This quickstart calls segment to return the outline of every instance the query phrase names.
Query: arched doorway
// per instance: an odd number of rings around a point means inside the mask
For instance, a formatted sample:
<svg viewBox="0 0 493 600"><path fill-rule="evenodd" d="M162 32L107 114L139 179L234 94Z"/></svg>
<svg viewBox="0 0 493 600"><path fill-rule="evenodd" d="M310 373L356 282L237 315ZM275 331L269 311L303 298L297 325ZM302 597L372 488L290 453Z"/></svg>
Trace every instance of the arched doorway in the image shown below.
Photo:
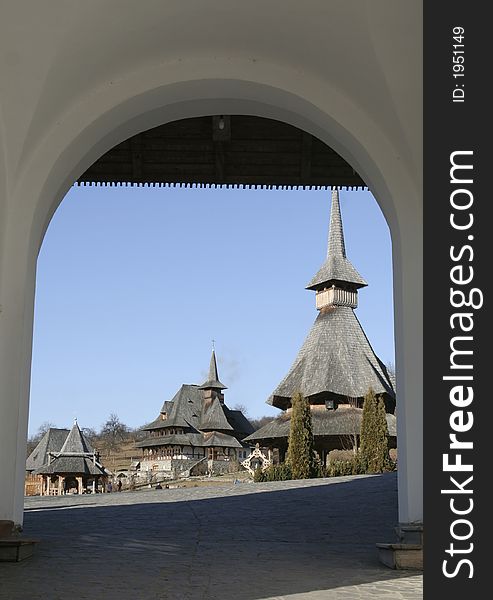
<svg viewBox="0 0 493 600"><path fill-rule="evenodd" d="M5 474L6 485L0 496L0 517L22 522L22 498L24 467L24 447L27 425L29 378L36 257L49 220L69 187L103 154L117 144L156 125L196 116L237 114L266 117L295 126L325 142L351 164L369 186L380 204L392 232L395 278L394 291L396 315L396 361L399 401L399 438L400 442L399 499L400 521L405 523L419 521L422 517L421 429L422 393L421 364L421 264L419 259L421 244L420 192L410 166L401 164L385 134L334 90L323 109L317 106L316 93L297 95L287 83L288 77L282 73L283 86L277 87L245 80L212 78L173 83L115 99L109 105L84 106L76 121L66 121L65 126L51 133L52 152L45 154L40 146L32 152L24 175L12 194L12 209L5 237L2 281L5 291L5 306L9 319L3 338L0 371L8 395L16 400L6 408L2 429L6 450L0 460L0 471ZM280 81L273 68L270 79Z"/></svg>

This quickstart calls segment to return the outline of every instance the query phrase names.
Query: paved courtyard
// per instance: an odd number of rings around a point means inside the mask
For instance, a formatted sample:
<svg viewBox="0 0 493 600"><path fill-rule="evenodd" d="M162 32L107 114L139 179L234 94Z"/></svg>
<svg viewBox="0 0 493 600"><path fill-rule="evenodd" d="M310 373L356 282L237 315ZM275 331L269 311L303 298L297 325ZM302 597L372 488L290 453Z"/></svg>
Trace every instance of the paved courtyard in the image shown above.
<svg viewBox="0 0 493 600"><path fill-rule="evenodd" d="M246 483L221 487L153 490L109 494L26 499L25 535L41 539L33 557L20 563L0 563L0 600L110 599L155 600L247 600L418 599L422 599L422 575L414 571L392 571L378 563L375 542L395 542L394 526L397 520L396 474L256 484Z"/></svg>

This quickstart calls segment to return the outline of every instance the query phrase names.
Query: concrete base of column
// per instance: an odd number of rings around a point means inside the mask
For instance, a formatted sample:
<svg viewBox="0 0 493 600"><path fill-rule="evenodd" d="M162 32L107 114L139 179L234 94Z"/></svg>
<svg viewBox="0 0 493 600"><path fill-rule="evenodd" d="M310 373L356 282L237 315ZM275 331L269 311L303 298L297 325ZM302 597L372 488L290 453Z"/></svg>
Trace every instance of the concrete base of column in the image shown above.
<svg viewBox="0 0 493 600"><path fill-rule="evenodd" d="M423 545L423 523L400 523L395 529L397 535L400 543L407 544L416 544Z"/></svg>
<svg viewBox="0 0 493 600"><path fill-rule="evenodd" d="M396 569L423 570L423 523L412 523L410 524L400 523L395 529L398 539L398 543L376 543L380 562L389 568Z"/></svg>
<svg viewBox="0 0 493 600"><path fill-rule="evenodd" d="M20 534L19 527L15 525L13 521L5 520L0 520L0 562L19 562L31 556L34 550L34 546L39 540L23 538Z"/></svg>

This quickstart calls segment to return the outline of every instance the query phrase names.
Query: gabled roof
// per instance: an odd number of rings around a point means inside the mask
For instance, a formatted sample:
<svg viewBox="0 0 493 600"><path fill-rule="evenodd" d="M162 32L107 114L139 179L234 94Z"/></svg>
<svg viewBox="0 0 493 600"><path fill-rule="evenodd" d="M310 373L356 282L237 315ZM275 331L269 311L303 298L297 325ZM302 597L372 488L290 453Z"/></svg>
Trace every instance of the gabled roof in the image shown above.
<svg viewBox="0 0 493 600"><path fill-rule="evenodd" d="M312 421L312 427L314 436L334 436L359 434L361 427L362 409L351 407L346 407L333 410L326 410L324 409L311 411ZM243 440L244 442L264 440L280 438L288 438L290 429L290 415L283 414L273 420ZM389 436L393 437L397 435L396 428L396 419L395 415L387 413L386 416Z"/></svg>
<svg viewBox="0 0 493 600"><path fill-rule="evenodd" d="M206 389L215 389L220 390L227 389L227 387L219 381L215 353L213 349L210 362L210 366L209 370L208 379L198 388L203 390Z"/></svg>
<svg viewBox="0 0 493 600"><path fill-rule="evenodd" d="M212 431L204 434L203 447L230 447L243 448L242 444L235 438L232 436L222 433L216 431Z"/></svg>
<svg viewBox="0 0 493 600"><path fill-rule="evenodd" d="M50 428L45 434L31 453L27 459L26 464L26 471L33 471L48 463L48 452L59 452L61 449L69 433L69 429Z"/></svg>
<svg viewBox="0 0 493 600"><path fill-rule="evenodd" d="M267 401L271 405L284 409L290 406L292 396L297 392L302 392L307 398L328 392L351 398L363 398L371 387L377 394L386 393L395 399L395 394L392 383L385 367L375 354L352 308L340 306L329 310L320 312L296 358L289 372L277 387Z"/></svg>
<svg viewBox="0 0 493 600"><path fill-rule="evenodd" d="M358 288L366 286L366 282L356 270L346 256L341 214L340 211L339 196L338 189L332 190L332 202L329 232L327 259L319 270L309 283L306 288L315 290L323 288L325 284L329 284L334 282L351 284Z"/></svg>

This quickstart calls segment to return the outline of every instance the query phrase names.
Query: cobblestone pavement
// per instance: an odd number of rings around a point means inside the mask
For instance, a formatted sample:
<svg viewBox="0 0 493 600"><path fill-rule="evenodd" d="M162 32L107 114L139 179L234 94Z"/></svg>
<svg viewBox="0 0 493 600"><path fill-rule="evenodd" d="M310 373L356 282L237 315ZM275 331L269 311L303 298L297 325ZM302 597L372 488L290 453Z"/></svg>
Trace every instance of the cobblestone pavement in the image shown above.
<svg viewBox="0 0 493 600"><path fill-rule="evenodd" d="M395 542L394 526L397 520L396 476L393 474L258 484L246 483L221 487L153 490L107 494L26 499L24 535L41 539L32 558L19 563L0 563L0 600L114 599L151 600L331 600L375 599L413 600L422 598L422 573L414 571L393 571L379 564L375 542Z"/></svg>

